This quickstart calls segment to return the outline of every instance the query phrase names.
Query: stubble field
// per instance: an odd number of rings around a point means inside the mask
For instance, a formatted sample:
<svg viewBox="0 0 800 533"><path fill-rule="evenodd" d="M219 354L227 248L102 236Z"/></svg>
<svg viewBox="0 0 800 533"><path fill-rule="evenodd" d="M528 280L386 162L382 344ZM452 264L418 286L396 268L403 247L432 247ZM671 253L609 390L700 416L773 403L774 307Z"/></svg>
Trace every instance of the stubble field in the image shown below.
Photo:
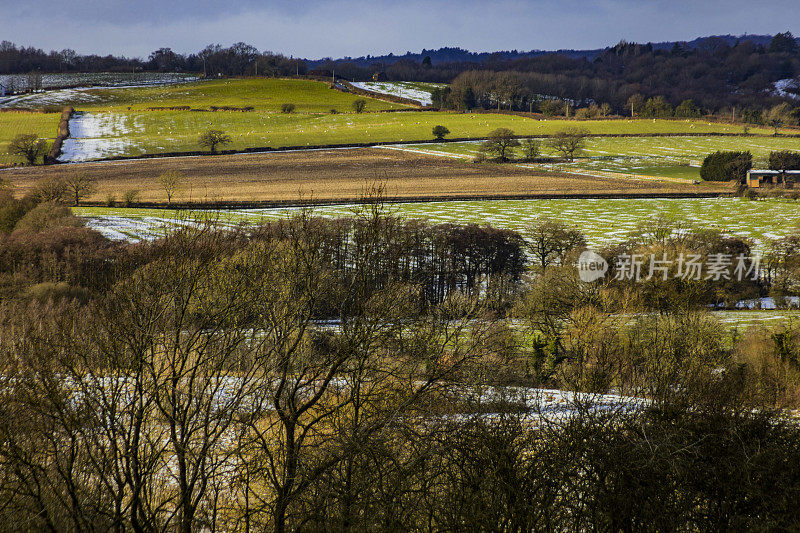
<svg viewBox="0 0 800 533"><path fill-rule="evenodd" d="M0 172L0 177L14 188L17 195L23 195L30 191L40 179L74 173L84 174L97 182L96 192L85 200L92 202L105 202L110 195L120 201L127 190L138 189L140 201L166 203L166 196L158 177L168 171L180 172L182 185L174 198L175 202L276 201L295 201L302 197L318 200L357 200L369 184L382 183L389 197L419 198L500 197L514 195L626 194L691 193L699 192L697 186L655 181L602 178L544 171L510 165L476 164L450 158L425 155L383 148L297 151L231 155L166 158L9 169Z"/></svg>

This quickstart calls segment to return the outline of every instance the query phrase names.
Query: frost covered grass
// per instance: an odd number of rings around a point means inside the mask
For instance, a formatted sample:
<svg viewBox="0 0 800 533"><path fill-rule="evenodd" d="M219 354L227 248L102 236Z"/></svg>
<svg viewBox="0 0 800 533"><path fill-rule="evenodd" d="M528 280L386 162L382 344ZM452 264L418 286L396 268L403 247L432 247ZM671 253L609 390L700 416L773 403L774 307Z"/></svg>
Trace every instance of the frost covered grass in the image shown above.
<svg viewBox="0 0 800 533"><path fill-rule="evenodd" d="M61 113L37 113L15 112L13 113L0 113L0 166L25 162L24 157L8 154L8 145L16 135L28 133L36 133L39 137L50 141L55 137Z"/></svg>
<svg viewBox="0 0 800 533"><path fill-rule="evenodd" d="M641 224L661 215L689 226L718 229L727 233L752 239L758 247L767 241L794 233L800 220L800 203L782 200L749 201L738 198L711 198L707 199L570 199L461 201L407 203L389 205L389 211L408 218L425 219L433 223L486 224L521 231L535 218L544 217L561 221L576 227L586 234L590 245L599 246L623 240ZM152 209L75 208L76 215L88 218L91 224L102 224L111 231L118 224L128 224L130 220L145 223L141 228L158 228L150 219L157 220L163 226L178 217L212 216L224 224L255 223L263 220L280 219L296 213L299 208L180 212ZM353 206L317 206L312 212L321 216L335 217L353 215Z"/></svg>

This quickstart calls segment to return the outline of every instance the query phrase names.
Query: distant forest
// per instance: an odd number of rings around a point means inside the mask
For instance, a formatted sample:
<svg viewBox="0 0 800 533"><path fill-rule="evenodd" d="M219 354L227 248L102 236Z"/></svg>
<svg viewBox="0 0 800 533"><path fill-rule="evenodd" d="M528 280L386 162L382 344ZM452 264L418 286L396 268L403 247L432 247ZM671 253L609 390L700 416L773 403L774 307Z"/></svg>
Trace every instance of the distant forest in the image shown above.
<svg viewBox="0 0 800 533"><path fill-rule="evenodd" d="M786 84L782 97L775 92L775 82L800 76L800 57L797 40L790 32L773 36L718 36L701 38L693 41L639 44L623 42L605 49L582 51L577 50L476 53L457 48L445 48L413 54L308 61L259 50L245 43L237 43L229 47L210 45L196 53L184 55L165 48L154 51L146 60L113 56L80 55L71 50L46 52L32 47L19 47L7 41L0 43L0 73L58 72L79 71L162 71L193 72L211 76L267 75L278 76L313 74L356 80L380 79L402 81L442 82L451 84L449 91L436 95L435 102L438 106L458 109L487 108L553 113L553 101L566 108L596 106L621 114L630 113L631 103L644 109L644 102L651 101L652 116L674 115L676 109L682 109L679 115L726 113L737 107L745 114L756 115L800 93L797 85Z"/></svg>

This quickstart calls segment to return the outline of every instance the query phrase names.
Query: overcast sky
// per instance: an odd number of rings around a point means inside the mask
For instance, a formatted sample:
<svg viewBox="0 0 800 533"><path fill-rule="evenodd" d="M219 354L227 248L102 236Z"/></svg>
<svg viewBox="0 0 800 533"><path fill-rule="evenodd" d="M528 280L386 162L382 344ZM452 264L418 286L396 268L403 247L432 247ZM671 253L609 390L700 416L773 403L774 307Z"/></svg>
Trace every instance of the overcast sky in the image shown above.
<svg viewBox="0 0 800 533"><path fill-rule="evenodd" d="M145 57L155 48L168 47L181 52L195 52L211 42L228 45L241 40L261 49L307 58L373 55L455 46L475 51L576 48L580 49L605 47L624 39L635 42L682 40L713 34L772 34L788 30L800 33L800 0L527 0L398 1L378 0L303 1L207 0L0 0L0 39L50 49L72 48L81 53L111 53Z"/></svg>

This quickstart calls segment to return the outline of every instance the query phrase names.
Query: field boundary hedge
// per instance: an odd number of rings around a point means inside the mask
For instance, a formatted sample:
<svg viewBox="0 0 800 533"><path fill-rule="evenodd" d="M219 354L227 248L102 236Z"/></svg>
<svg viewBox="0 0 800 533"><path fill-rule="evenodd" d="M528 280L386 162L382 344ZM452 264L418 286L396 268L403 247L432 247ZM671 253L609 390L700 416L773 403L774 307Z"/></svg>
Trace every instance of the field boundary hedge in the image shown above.
<svg viewBox="0 0 800 533"><path fill-rule="evenodd" d="M690 192L638 193L569 193L563 194L541 193L531 193L463 196L451 195L427 196L390 196L381 199L386 203L416 203L462 201L480 201L545 199L650 199L654 198L673 199L714 198L734 196L734 192ZM209 202L173 202L169 204L165 202L139 202L129 207L135 209L165 209L182 210L215 209L243 209L289 207L306 207L361 204L370 203L370 199L351 198L349 199L319 199L306 201L296 200L254 200L246 201L224 200ZM82 202L80 207L109 207L105 202ZM123 207L115 207L115 209L126 209Z"/></svg>
<svg viewBox="0 0 800 533"><path fill-rule="evenodd" d="M57 134L48 154L45 157L45 164L49 164L56 163L58 158L61 154L64 140L70 136L69 122L75 111L73 107L69 106L63 109L58 126Z"/></svg>

